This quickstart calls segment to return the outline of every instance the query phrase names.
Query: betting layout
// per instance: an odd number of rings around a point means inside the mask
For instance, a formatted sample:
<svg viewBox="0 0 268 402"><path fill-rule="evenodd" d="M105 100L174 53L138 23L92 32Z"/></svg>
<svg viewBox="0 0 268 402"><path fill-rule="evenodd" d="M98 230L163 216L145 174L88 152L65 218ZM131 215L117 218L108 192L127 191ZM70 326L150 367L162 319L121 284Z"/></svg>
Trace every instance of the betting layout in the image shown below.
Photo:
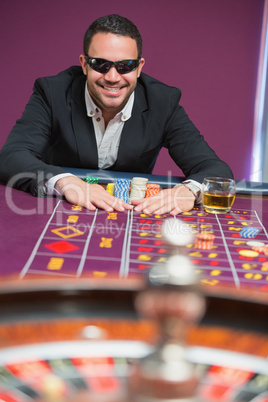
<svg viewBox="0 0 268 402"><path fill-rule="evenodd" d="M64 277L92 277L101 278L115 276L123 278L148 270L154 265L166 261L170 252L169 246L163 237L162 230L163 222L167 219L171 219L169 215L148 215L131 211L123 213L115 212L108 213L100 210L93 212L60 200L54 210L34 248L30 257L21 272L20 278L41 274ZM220 284L229 284L237 288L252 287L264 291L268 290L268 259L265 253L268 242L267 232L255 210L243 208L231 211L224 215L217 215L204 212L201 207L195 207L192 211L183 213L172 219L180 219L185 225L185 230L191 230L196 237L201 234L208 236L212 235L213 241L210 247L203 248L198 242L192 242L186 245L187 253L195 267L201 283L211 286L216 286ZM257 232L254 239L243 238L240 233L246 228L254 228ZM255 247L259 244L263 247Z"/></svg>
<svg viewBox="0 0 268 402"><path fill-rule="evenodd" d="M268 291L268 260L267 256L268 236L266 229L263 225L260 218L255 210L243 209L232 210L227 214L220 215L207 213L199 209L195 208L192 212L184 213L183 219L193 226L198 234L200 233L213 234L214 240L212 247L207 249L197 249L196 244L188 244L189 255L196 266L196 272L200 275L202 283L214 286L220 283L227 284L233 282L237 288L247 287L250 285L264 291ZM248 238L244 233L254 233L254 238Z"/></svg>
<svg viewBox="0 0 268 402"><path fill-rule="evenodd" d="M36 273L48 273L79 277L90 276L101 277L112 276L127 277L130 273L137 272L149 267L155 262L164 261L163 255L167 251L166 247L160 247L164 244L161 233L161 227L164 217L155 215L149 220L147 215L129 211L125 213L113 212L108 213L101 210L89 211L79 206L69 204L63 201L59 201L36 245L29 259L21 272L21 277ZM150 248L146 245L150 237Z"/></svg>

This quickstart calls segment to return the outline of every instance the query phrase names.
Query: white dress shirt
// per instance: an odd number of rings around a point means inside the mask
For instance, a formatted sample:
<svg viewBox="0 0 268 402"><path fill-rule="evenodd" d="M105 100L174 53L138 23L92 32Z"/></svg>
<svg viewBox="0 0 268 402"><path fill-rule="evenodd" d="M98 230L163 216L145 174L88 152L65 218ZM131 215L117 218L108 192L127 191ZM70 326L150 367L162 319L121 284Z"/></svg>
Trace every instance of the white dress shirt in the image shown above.
<svg viewBox="0 0 268 402"><path fill-rule="evenodd" d="M98 152L98 169L107 169L113 165L117 158L119 145L124 124L131 116L134 102L134 91L131 95L125 106L108 124L105 129L105 124L101 109L94 103L88 91L87 84L85 86L85 99L87 114L88 118L92 118L95 134ZM54 176L45 183L45 190L47 195L59 195L59 192L54 187L57 181L61 178L73 175L69 173L65 173ZM201 189L201 184L193 180L190 181Z"/></svg>
<svg viewBox="0 0 268 402"><path fill-rule="evenodd" d="M85 85L85 99L87 114L89 118L92 118L95 134L98 152L98 169L106 169L112 166L115 162L117 158L119 145L124 124L131 116L134 102L134 91L130 96L128 101L124 107L108 124L105 129L105 124L101 109L94 103L88 91L87 85ZM45 183L45 190L48 195L59 194L57 190L54 187L57 181L61 178L72 175L69 173L65 173L54 176Z"/></svg>
<svg viewBox="0 0 268 402"><path fill-rule="evenodd" d="M118 150L119 145L124 124L131 116L133 106L134 102L134 93L133 91L128 101L125 106L108 124L105 129L105 123L103 118L101 109L94 103L88 91L87 85L86 84L85 93L85 99L86 103L87 115L92 118L94 128L98 151L98 169L106 169L112 166L115 162L117 158Z"/></svg>

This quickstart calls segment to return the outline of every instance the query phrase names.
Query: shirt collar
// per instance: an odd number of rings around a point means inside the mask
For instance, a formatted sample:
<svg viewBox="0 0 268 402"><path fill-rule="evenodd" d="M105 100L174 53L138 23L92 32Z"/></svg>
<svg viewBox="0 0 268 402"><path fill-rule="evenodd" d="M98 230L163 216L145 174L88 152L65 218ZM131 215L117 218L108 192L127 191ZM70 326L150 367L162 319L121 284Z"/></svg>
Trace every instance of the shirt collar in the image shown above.
<svg viewBox="0 0 268 402"><path fill-rule="evenodd" d="M88 91L87 84L86 82L85 89L85 102L86 104L87 114L89 117L93 117L97 114L102 115L100 108L95 104L91 96ZM121 121L126 121L131 117L134 101L134 91L133 91L124 107L116 116L120 116Z"/></svg>

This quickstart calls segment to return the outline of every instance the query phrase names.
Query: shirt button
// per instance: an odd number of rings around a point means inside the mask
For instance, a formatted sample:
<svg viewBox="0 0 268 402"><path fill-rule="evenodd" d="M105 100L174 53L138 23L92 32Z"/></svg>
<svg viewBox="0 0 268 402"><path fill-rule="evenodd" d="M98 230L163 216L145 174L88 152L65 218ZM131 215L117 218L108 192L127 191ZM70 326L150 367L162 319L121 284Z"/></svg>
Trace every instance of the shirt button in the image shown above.
<svg viewBox="0 0 268 402"><path fill-rule="evenodd" d="M97 107L96 109L96 113L100 112L99 111Z"/></svg>
<svg viewBox="0 0 268 402"><path fill-rule="evenodd" d="M96 119L98 123L99 122L101 121L101 118L98 118Z"/></svg>
<svg viewBox="0 0 268 402"><path fill-rule="evenodd" d="M124 115L123 118L123 120L126 120L127 116Z"/></svg>
<svg viewBox="0 0 268 402"><path fill-rule="evenodd" d="M93 111L90 111L90 112L91 117L94 113Z"/></svg>

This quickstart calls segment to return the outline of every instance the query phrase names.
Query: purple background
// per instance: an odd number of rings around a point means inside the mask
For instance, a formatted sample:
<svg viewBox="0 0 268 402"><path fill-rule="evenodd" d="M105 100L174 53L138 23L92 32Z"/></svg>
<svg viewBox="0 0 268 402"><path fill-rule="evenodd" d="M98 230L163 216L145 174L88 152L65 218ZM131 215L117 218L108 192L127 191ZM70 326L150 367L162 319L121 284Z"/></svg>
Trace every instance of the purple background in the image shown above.
<svg viewBox="0 0 268 402"><path fill-rule="evenodd" d="M260 38L264 0L137 0L132 2L119 0L95 2L86 0L50 0L42 2L34 0L11 0L6 2L1 1L0 10L1 22L0 27L1 59L0 68L1 108L0 131L0 147L2 146L16 120L20 116L31 93L34 80L40 76L55 74L73 64L78 64L84 32L93 20L102 15L117 13L132 19L139 29L144 39L144 49L143 53L146 63L143 71L168 84L179 87L182 91L182 104L193 121L219 156L231 166L237 180L249 180L253 131L254 106L255 100ZM164 149L159 158L154 173L179 175L180 173Z"/></svg>

